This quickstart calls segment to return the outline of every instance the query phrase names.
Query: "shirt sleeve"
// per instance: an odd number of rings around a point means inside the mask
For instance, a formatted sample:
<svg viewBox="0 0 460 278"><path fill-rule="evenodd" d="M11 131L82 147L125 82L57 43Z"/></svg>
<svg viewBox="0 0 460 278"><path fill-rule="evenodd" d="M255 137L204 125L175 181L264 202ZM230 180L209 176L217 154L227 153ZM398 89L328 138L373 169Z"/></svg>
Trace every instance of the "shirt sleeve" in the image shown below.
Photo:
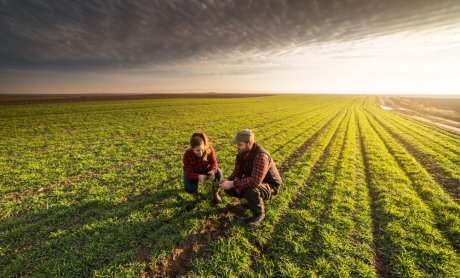
<svg viewBox="0 0 460 278"><path fill-rule="evenodd" d="M218 168L218 164L215 153L214 149L211 146L210 148L210 152L209 157L208 157L211 168L210 171L212 171L215 175L216 173Z"/></svg>
<svg viewBox="0 0 460 278"><path fill-rule="evenodd" d="M194 173L193 170L193 169L190 156L188 151L185 151L183 159L184 169L186 173L187 178L190 180L198 180L198 174Z"/></svg>
<svg viewBox="0 0 460 278"><path fill-rule="evenodd" d="M270 161L268 155L262 154L254 158L253 164L253 168L251 176L238 179L234 180L234 186L240 191L245 188L253 188L259 186L262 182L269 168Z"/></svg>
<svg viewBox="0 0 460 278"><path fill-rule="evenodd" d="M239 175L240 167L240 163L239 165L238 157L237 157L235 162L235 166L233 171L231 175L226 179L232 181L237 177L238 173Z"/></svg>

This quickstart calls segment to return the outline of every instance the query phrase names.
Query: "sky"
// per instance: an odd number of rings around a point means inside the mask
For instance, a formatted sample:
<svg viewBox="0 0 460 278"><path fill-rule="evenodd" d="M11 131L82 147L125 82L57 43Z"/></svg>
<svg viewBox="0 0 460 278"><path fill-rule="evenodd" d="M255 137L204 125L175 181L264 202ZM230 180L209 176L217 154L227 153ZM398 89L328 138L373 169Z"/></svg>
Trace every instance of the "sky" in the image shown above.
<svg viewBox="0 0 460 278"><path fill-rule="evenodd" d="M171 1L153 1L0 0L0 93L187 93L200 92L247 93L332 93L460 95L460 0L357 0L247 1L243 0Z"/></svg>

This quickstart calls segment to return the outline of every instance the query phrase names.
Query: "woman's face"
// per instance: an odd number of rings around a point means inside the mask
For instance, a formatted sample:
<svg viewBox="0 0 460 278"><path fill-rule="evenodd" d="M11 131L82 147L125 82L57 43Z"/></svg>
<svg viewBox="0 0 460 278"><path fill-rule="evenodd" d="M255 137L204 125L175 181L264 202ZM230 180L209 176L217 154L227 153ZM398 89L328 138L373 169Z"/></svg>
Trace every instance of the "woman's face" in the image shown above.
<svg viewBox="0 0 460 278"><path fill-rule="evenodd" d="M202 157L205 151L204 144L200 144L202 145L197 146L194 148L193 149L194 154L199 157Z"/></svg>

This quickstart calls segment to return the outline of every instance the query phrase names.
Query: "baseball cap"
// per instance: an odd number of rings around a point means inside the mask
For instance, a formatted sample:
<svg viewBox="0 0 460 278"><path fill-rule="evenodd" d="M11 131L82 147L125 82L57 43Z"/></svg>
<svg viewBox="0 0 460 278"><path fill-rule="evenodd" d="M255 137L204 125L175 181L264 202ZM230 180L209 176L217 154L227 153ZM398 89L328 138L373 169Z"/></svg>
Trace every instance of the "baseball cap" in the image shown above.
<svg viewBox="0 0 460 278"><path fill-rule="evenodd" d="M237 132L236 136L231 142L231 144L237 144L241 142L245 142L254 141L254 132L250 129L242 129Z"/></svg>

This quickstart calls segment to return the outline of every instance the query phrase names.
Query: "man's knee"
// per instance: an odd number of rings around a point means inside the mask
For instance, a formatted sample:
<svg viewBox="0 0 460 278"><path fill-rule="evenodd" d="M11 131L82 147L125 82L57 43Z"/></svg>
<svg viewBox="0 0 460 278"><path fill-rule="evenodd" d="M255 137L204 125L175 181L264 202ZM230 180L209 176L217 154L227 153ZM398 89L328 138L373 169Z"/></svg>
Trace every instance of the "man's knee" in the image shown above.
<svg viewBox="0 0 460 278"><path fill-rule="evenodd" d="M250 209L253 213L257 215L263 213L264 211L264 202L260 192L258 188L249 188L244 191L244 196L248 203L248 205Z"/></svg>
<svg viewBox="0 0 460 278"><path fill-rule="evenodd" d="M245 198L249 200L250 199L255 199L260 197L260 193L258 189L256 188L246 188L243 193Z"/></svg>
<svg viewBox="0 0 460 278"><path fill-rule="evenodd" d="M239 198L243 197L241 196L242 194L238 192L235 188L231 188L227 190L224 190L225 193L230 196Z"/></svg>
<svg viewBox="0 0 460 278"><path fill-rule="evenodd" d="M275 190L270 184L266 183L262 183L259 188L259 190L261 197L265 200L270 200L273 196L277 194L277 192L275 192Z"/></svg>

